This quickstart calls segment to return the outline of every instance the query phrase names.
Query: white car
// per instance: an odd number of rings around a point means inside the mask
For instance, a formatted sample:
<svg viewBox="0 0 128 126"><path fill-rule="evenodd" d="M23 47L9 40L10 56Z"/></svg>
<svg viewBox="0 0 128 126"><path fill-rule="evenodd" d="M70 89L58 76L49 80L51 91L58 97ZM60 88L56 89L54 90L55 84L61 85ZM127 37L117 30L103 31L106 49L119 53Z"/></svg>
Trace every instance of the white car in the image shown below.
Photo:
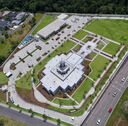
<svg viewBox="0 0 128 126"><path fill-rule="evenodd" d="M100 124L101 120L99 118L96 123L98 126Z"/></svg>
<svg viewBox="0 0 128 126"><path fill-rule="evenodd" d="M124 82L126 78L124 76L121 81Z"/></svg>
<svg viewBox="0 0 128 126"><path fill-rule="evenodd" d="M74 117L71 117L72 120L74 120Z"/></svg>
<svg viewBox="0 0 128 126"><path fill-rule="evenodd" d="M115 97L117 93L116 91L115 91L112 96Z"/></svg>

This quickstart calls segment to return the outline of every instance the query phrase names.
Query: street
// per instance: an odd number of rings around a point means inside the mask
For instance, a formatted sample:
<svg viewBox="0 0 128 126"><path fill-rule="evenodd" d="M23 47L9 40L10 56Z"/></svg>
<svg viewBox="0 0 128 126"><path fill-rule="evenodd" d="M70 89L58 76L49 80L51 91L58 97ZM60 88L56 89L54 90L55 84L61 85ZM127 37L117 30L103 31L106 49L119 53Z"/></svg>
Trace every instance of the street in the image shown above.
<svg viewBox="0 0 128 126"><path fill-rule="evenodd" d="M21 113L20 113L17 111L10 109L12 108L8 108L1 106L0 107L0 115L3 115L7 117L20 122L26 124L30 126L52 126L54 125L47 122L44 122L42 117L42 120L36 118L32 118L28 115Z"/></svg>

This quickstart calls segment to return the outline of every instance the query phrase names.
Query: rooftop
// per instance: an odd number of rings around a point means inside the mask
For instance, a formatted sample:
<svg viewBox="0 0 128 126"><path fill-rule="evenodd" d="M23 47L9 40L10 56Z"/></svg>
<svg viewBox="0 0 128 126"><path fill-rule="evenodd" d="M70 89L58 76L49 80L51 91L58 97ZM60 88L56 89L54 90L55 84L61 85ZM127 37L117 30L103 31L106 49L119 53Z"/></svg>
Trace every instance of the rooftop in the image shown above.
<svg viewBox="0 0 128 126"><path fill-rule="evenodd" d="M39 31L37 34L45 38L46 38L52 33L55 31L59 30L61 26L63 26L65 23L65 21L58 19L57 19L51 23Z"/></svg>

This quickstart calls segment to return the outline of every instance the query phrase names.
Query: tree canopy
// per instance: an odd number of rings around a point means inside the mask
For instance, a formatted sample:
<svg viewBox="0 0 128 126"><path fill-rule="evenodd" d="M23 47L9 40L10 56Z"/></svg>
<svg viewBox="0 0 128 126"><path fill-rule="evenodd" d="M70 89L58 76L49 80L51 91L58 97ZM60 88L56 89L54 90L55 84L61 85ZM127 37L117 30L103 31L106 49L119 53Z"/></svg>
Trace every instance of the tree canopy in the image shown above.
<svg viewBox="0 0 128 126"><path fill-rule="evenodd" d="M127 14L128 12L128 0L0 0L0 8L3 10L7 10L7 9L11 10L20 11L40 12L62 12L85 13L97 13L114 14Z"/></svg>

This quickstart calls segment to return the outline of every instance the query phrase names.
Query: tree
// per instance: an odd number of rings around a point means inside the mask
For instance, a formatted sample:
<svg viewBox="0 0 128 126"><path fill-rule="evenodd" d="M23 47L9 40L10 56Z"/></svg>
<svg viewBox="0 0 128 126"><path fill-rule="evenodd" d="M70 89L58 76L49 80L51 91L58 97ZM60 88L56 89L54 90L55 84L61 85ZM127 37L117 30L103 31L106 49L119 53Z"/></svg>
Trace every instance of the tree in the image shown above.
<svg viewBox="0 0 128 126"><path fill-rule="evenodd" d="M58 119L57 120L58 125L60 125L61 121L62 120Z"/></svg>
<svg viewBox="0 0 128 126"><path fill-rule="evenodd" d="M0 126L4 126L4 120L0 120Z"/></svg>

